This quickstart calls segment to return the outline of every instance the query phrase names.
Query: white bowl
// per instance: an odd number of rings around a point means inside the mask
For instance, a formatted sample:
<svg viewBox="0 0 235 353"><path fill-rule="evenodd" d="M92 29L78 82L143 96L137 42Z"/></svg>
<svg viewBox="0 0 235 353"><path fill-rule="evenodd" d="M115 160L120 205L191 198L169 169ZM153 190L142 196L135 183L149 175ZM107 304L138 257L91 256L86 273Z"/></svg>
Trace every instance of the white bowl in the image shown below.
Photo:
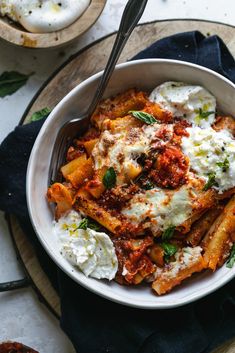
<svg viewBox="0 0 235 353"><path fill-rule="evenodd" d="M88 289L110 300L130 306L148 309L159 309L176 307L196 300L216 290L234 277L235 273L235 268L229 269L225 266L212 273L208 271L195 275L176 288L169 294L159 297L153 293L150 287L146 285L133 287L122 286L114 282L89 278L71 265L59 252L59 245L55 236L52 231L53 212L45 197L48 185L48 176L51 154L57 133L64 122L75 117L77 113L85 111L88 105L102 73L98 73L80 84L64 97L61 102L57 105L44 124L36 140L30 157L27 174L27 197L28 207L32 223L40 241L45 249L56 264L74 280ZM117 66L104 96L110 96L133 87L149 91L158 85L169 80L181 81L204 86L216 97L219 109L223 113L235 116L235 85L220 75L208 69L189 63L173 60L150 59L129 62Z"/></svg>

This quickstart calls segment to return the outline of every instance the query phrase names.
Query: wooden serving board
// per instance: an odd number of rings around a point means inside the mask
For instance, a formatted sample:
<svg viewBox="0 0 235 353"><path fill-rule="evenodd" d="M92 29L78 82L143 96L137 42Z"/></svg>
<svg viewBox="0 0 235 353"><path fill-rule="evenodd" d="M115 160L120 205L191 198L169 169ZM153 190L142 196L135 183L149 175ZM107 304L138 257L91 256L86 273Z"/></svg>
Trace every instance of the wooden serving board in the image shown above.
<svg viewBox="0 0 235 353"><path fill-rule="evenodd" d="M115 38L114 34L98 41L78 53L63 65L44 85L35 97L29 106L22 119L21 123L25 123L29 121L32 113L46 107L52 108L73 88L88 77L101 70L105 67L111 48ZM235 27L212 22L193 20L170 20L144 24L137 27L128 42L121 56L119 62L124 62L155 41L172 34L186 31L199 30L206 35L219 35L227 45L233 55L235 56ZM11 216L9 224L13 239L22 261L38 292L40 292L47 304L58 317L60 316L60 303L58 295L52 287L46 275L42 270L36 257L34 251L25 234L22 232L16 219ZM235 340L217 349L214 353L235 353Z"/></svg>

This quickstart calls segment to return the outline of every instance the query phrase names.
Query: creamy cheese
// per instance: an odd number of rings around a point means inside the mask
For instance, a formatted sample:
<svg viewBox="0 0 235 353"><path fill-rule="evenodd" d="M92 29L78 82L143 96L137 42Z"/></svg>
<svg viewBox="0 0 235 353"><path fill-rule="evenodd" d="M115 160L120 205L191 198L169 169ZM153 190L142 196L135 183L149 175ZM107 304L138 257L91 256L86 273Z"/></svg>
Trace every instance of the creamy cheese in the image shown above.
<svg viewBox="0 0 235 353"><path fill-rule="evenodd" d="M91 0L0 0L0 13L3 17L6 15L13 20L20 23L27 31L35 33L40 33L56 31L66 27L73 23L78 18L79 18L88 6Z"/></svg>
<svg viewBox="0 0 235 353"><path fill-rule="evenodd" d="M174 117L179 117L183 118L187 120L194 125L200 126L204 128L209 126L213 123L215 119L216 101L214 97L204 88L200 86L195 86L180 82L175 82L166 82L155 88L150 95L149 99L154 102L158 103L164 107L164 108L172 113ZM206 115L207 112L214 112L204 117L202 115Z"/></svg>
<svg viewBox="0 0 235 353"><path fill-rule="evenodd" d="M198 262L201 256L202 248L199 246L193 248L189 247L186 247L181 249L176 252L175 257L175 261L170 262L165 268L159 268L158 266L154 274L154 278L157 279L159 276L161 280L163 279L165 280L175 278L181 270L188 268L192 266Z"/></svg>
<svg viewBox="0 0 235 353"><path fill-rule="evenodd" d="M94 230L87 228L87 230L79 229L77 228L82 219L79 213L75 211L70 211L68 214L60 218L59 221L54 223L54 231L59 238L61 243L61 251L63 256L70 262L81 270L85 275L99 279L104 278L111 280L114 278L118 267L118 262L113 243L107 234L103 232L98 232Z"/></svg>
<svg viewBox="0 0 235 353"><path fill-rule="evenodd" d="M99 169L104 166L113 167L117 173L127 173L130 167L138 165L137 160L142 154L148 155L152 143L156 141L155 134L159 129L164 128L168 133L169 140L173 134L173 125L168 125L155 123L151 125L145 125L140 128L133 128L129 131L120 133L112 134L107 130L103 132L98 142L93 149L92 154L95 166L95 169ZM162 141L161 145L168 143Z"/></svg>
<svg viewBox="0 0 235 353"><path fill-rule="evenodd" d="M138 224L141 222L149 222L149 227L154 234L164 230L171 226L177 226L181 224L190 217L192 210L192 194L190 188L186 186L182 186L180 189L173 191L166 190L158 188L154 188L135 195L121 212L133 223Z"/></svg>
<svg viewBox="0 0 235 353"><path fill-rule="evenodd" d="M213 187L220 193L235 186L235 140L230 132L227 130L216 131L212 128L202 129L198 127L187 128L190 137L183 137L182 142L182 147L183 153L189 157L191 169L197 173L199 177L203 178L207 182L210 174L214 173L215 177L215 184Z"/></svg>

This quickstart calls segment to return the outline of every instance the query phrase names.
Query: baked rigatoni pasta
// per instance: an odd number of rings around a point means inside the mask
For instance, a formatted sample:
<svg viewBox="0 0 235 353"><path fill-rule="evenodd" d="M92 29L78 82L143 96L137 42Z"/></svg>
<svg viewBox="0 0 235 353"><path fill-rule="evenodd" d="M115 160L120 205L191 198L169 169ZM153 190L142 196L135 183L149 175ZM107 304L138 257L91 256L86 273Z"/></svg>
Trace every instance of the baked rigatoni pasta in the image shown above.
<svg viewBox="0 0 235 353"><path fill-rule="evenodd" d="M56 218L63 218L62 226L70 235L73 242L65 245L64 251L66 258L72 257L75 264L80 264L79 253L74 244L82 238L85 243L90 241L90 229L93 229L92 236L100 238L100 234L104 234L112 242L107 245L113 247L112 257L108 264L118 264L114 274L113 266L111 272L103 277L94 270L85 270L84 265L79 265L83 272L97 278L113 278L121 284L136 285L142 282L151 283L154 291L159 295L164 294L193 274L207 269L213 271L224 264L230 253L235 237L235 212L234 208L235 176L235 124L232 117L217 116L215 98L202 87L189 85L177 82L166 82L158 87L149 95L145 92L132 89L105 100L99 105L91 118L91 126L85 134L75 139L67 154L67 162L60 168L65 181L51 185L47 193L49 201L56 203ZM70 209L78 215L81 223L70 222L68 227L66 222ZM104 260L106 273L109 269L105 259L105 250L101 247L103 252L94 256ZM94 258L89 255L92 263Z"/></svg>
<svg viewBox="0 0 235 353"><path fill-rule="evenodd" d="M219 265L224 262L224 258L226 258L233 244L234 237L235 231L235 196L233 196L224 208L221 213L212 225L205 237L203 242L203 246L205 250L204 259L206 266L214 271Z"/></svg>

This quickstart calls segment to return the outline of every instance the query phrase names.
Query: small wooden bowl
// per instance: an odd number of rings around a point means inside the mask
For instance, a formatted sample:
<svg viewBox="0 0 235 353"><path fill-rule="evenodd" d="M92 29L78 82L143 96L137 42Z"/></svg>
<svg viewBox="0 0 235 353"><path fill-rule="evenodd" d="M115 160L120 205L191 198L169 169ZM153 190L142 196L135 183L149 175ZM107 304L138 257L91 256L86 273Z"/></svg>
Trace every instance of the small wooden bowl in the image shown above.
<svg viewBox="0 0 235 353"><path fill-rule="evenodd" d="M99 17L106 3L106 0L91 0L90 4L83 14L73 23L69 26L61 30L55 32L47 33L31 33L27 31L21 26L9 20L5 17L0 19L0 38L1 38L13 44L29 48L50 48L60 46L68 43L78 37L89 29L96 21Z"/></svg>

